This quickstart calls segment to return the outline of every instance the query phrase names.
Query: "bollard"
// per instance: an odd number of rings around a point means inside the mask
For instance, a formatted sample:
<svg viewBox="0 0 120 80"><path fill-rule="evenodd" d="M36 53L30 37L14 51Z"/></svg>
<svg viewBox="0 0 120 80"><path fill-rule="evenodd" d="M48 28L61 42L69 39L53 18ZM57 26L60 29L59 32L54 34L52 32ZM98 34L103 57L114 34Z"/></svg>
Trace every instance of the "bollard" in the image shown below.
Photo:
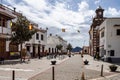
<svg viewBox="0 0 120 80"><path fill-rule="evenodd" d="M84 72L83 73L82 71L81 80L85 80Z"/></svg>
<svg viewBox="0 0 120 80"><path fill-rule="evenodd" d="M103 76L103 63L101 66L101 76Z"/></svg>
<svg viewBox="0 0 120 80"><path fill-rule="evenodd" d="M54 68L54 65L52 68L52 80L55 80Z"/></svg>
<svg viewBox="0 0 120 80"><path fill-rule="evenodd" d="M12 80L15 80L15 71L13 69L12 74Z"/></svg>

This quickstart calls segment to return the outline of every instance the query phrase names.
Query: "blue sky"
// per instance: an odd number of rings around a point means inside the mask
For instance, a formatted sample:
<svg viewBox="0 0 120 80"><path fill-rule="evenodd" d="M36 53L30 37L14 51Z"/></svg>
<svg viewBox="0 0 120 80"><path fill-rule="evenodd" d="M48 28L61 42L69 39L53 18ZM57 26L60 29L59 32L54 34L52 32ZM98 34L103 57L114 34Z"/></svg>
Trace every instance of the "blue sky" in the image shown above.
<svg viewBox="0 0 120 80"><path fill-rule="evenodd" d="M16 7L16 11L23 13L26 17L32 21L33 21L39 25L39 27L43 28L44 30L47 26L48 28L48 36L51 32L53 35L57 35L56 34L62 37L67 41L72 44L73 47L79 46L81 47L84 45L89 45L89 35L88 33L92 19L95 15L95 9L100 5L104 10L105 8L104 15L106 17L120 17L120 5L119 7L120 0L1 0L1 3L6 5L11 5L12 7ZM65 28L66 32L62 32L61 29L64 28ZM77 31L80 30L80 33ZM11 6L7 6L9 7Z"/></svg>

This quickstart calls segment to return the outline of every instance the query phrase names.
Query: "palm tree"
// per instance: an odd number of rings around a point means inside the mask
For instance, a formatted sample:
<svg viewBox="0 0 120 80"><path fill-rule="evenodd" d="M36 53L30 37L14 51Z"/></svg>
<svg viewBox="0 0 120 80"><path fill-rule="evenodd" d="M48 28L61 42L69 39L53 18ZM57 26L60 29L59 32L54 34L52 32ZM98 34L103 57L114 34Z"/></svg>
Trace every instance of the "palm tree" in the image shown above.
<svg viewBox="0 0 120 80"><path fill-rule="evenodd" d="M68 44L66 50L67 48L69 57L71 57L71 52L69 52L73 49L71 44L70 43Z"/></svg>

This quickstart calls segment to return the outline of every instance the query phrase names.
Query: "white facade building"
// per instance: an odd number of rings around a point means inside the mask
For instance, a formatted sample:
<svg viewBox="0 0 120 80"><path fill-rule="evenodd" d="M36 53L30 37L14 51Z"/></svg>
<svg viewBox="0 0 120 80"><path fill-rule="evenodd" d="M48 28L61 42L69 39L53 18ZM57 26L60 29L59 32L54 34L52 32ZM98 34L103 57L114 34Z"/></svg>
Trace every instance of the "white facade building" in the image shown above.
<svg viewBox="0 0 120 80"><path fill-rule="evenodd" d="M63 46L62 49L62 50L64 53L68 51L66 50L67 46L67 41L63 40L63 38L61 38L61 37L57 35L53 36L51 33L47 38L47 46L46 51L47 49L48 53L56 53L57 51L57 50L56 46L61 44Z"/></svg>
<svg viewBox="0 0 120 80"><path fill-rule="evenodd" d="M38 29L38 25L33 24L34 29L38 30L37 31L32 37L32 39L30 39L30 40L25 42L24 47L26 47L26 48L32 55L32 57L37 57L38 55L42 56L46 55L46 52L45 48L47 44L47 30L46 30L39 28Z"/></svg>
<svg viewBox="0 0 120 80"><path fill-rule="evenodd" d="M103 57L104 56L106 60L111 61L112 59L112 62L116 62L120 61L120 18L109 18L105 19L105 21L99 26L100 40L100 45L99 43L100 51L100 56Z"/></svg>

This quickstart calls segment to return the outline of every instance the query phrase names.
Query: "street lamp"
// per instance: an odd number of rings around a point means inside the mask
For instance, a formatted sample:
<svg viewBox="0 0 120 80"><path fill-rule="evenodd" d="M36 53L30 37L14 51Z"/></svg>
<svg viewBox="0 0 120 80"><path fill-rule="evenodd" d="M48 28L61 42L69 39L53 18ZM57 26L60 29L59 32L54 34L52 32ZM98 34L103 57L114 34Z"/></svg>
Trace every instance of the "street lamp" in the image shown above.
<svg viewBox="0 0 120 80"><path fill-rule="evenodd" d="M32 24L29 24L29 30L32 30L33 26Z"/></svg>

